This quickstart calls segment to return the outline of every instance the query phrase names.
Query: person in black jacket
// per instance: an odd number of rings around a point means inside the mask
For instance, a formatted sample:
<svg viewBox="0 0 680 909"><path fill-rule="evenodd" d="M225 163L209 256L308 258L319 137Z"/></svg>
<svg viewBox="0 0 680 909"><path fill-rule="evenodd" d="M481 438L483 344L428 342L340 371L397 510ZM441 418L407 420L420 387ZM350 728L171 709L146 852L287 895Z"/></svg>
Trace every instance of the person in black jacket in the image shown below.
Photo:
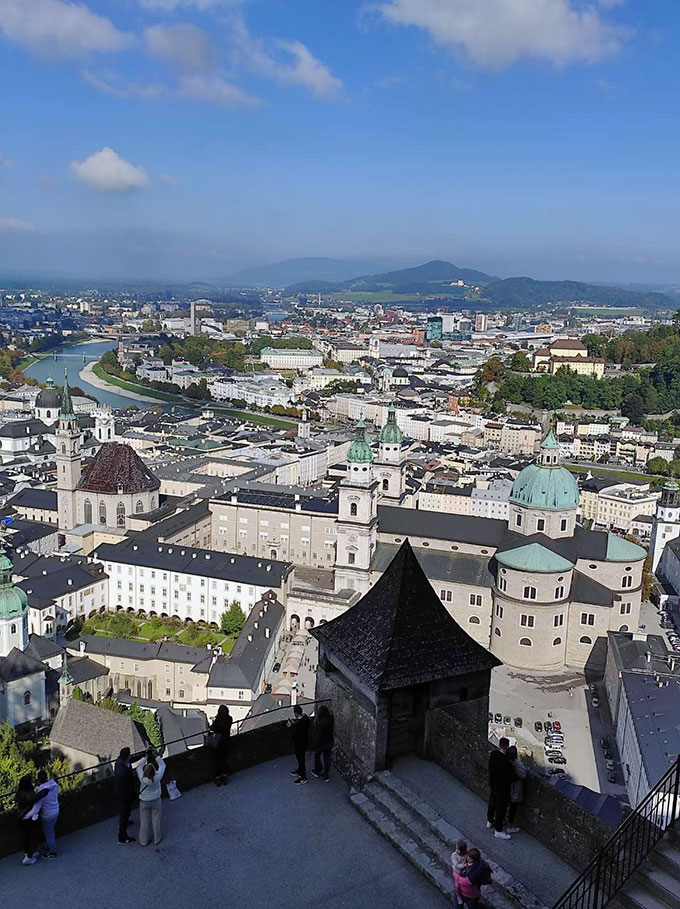
<svg viewBox="0 0 680 909"><path fill-rule="evenodd" d="M215 783L217 786L226 785L228 782L228 765L231 730L233 721L228 708L226 705L220 705L215 719L210 727L210 731L217 736L216 749L216 768Z"/></svg>
<svg viewBox="0 0 680 909"><path fill-rule="evenodd" d="M331 760L331 754L334 742L334 717L324 703L319 709L315 724L313 737L314 765L312 775L316 778L323 776L324 781L329 781L329 776ZM322 757L323 759L323 771L322 768Z"/></svg>
<svg viewBox="0 0 680 909"><path fill-rule="evenodd" d="M510 742L504 737L499 740L499 750L491 753L489 760L489 776L490 794L487 813L487 828L495 827L495 837L503 839L511 839L510 835L503 831L504 820L510 801L511 783L518 778L507 754Z"/></svg>
<svg viewBox="0 0 680 909"><path fill-rule="evenodd" d="M128 828L130 821L130 815L136 795L135 777L131 767L131 752L129 747L123 747L120 751L119 756L116 760L114 770L114 788L119 810L118 841L121 845L135 842L135 838L128 835Z"/></svg>
<svg viewBox="0 0 680 909"><path fill-rule="evenodd" d="M308 715L304 714L301 706L296 704L293 709L294 717L292 721L288 719L288 724L292 729L294 751L297 762L297 767L290 773L296 777L295 784L306 784L308 781L306 773L306 753L308 741L310 720Z"/></svg>
<svg viewBox="0 0 680 909"><path fill-rule="evenodd" d="M24 856L21 863L27 865L34 864L39 854L38 847L41 837L41 829L39 821L39 803L46 793L39 794L35 791L31 775L25 775L20 779L16 796L17 811L24 842Z"/></svg>

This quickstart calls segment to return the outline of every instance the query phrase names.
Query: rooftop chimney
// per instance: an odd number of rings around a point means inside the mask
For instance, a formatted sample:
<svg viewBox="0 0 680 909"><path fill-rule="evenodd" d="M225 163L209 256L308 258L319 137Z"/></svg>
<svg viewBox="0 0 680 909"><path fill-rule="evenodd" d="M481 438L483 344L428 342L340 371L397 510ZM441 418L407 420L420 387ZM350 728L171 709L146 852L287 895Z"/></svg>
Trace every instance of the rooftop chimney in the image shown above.
<svg viewBox="0 0 680 909"><path fill-rule="evenodd" d="M79 651L81 654L85 653L86 649L86 643L84 640L80 640L79 643Z"/></svg>
<svg viewBox="0 0 680 909"><path fill-rule="evenodd" d="M271 628L267 627L265 629L265 638L270 638L270 629Z"/></svg>
<svg viewBox="0 0 680 909"><path fill-rule="evenodd" d="M247 636L248 643L253 641L253 636L250 632Z"/></svg>

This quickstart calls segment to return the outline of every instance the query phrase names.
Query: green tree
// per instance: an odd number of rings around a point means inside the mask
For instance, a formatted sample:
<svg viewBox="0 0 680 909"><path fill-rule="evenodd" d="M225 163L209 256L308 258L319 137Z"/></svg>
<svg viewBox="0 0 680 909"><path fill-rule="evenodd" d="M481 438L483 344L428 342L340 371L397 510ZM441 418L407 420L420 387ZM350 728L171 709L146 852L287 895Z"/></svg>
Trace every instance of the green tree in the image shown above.
<svg viewBox="0 0 680 909"><path fill-rule="evenodd" d="M645 412L645 406L643 398L638 394L635 393L628 396L623 402L621 408L622 415L628 417L631 422L636 424L644 418Z"/></svg>
<svg viewBox="0 0 680 909"><path fill-rule="evenodd" d="M121 705L112 697L105 697L100 699L96 702L96 706L108 710L112 712L121 714L125 713L125 708Z"/></svg>
<svg viewBox="0 0 680 909"><path fill-rule="evenodd" d="M497 382L501 377L504 370L503 364L499 358L494 357L489 359L481 368L479 372L480 379L485 382Z"/></svg>
<svg viewBox="0 0 680 909"><path fill-rule="evenodd" d="M527 354L521 351L517 351L511 358L510 363L510 369L517 372L530 372L532 364Z"/></svg>
<svg viewBox="0 0 680 909"><path fill-rule="evenodd" d="M649 472L664 476L668 476L670 472L670 464L663 457L654 457L649 460L646 465ZM676 463L680 466L680 462Z"/></svg>
<svg viewBox="0 0 680 909"><path fill-rule="evenodd" d="M135 722L141 724L145 729L148 739L151 743L158 751L162 750L163 744L161 724L159 722L154 712L140 707L136 700L130 707L128 713L129 717Z"/></svg>
<svg viewBox="0 0 680 909"><path fill-rule="evenodd" d="M7 719L0 724L0 793L11 793L6 797L0 797L0 808L9 809L14 808L14 794L22 776L29 774L35 778L38 769L44 768L50 776L61 777L70 773L71 769L67 761L63 759L46 760L48 754L42 749L40 741L21 740L12 726ZM82 780L82 774L76 774L60 781L59 785L62 790L76 788Z"/></svg>
<svg viewBox="0 0 680 909"><path fill-rule="evenodd" d="M234 600L227 611L222 614L220 623L220 627L223 634L231 636L237 636L242 629L245 621L245 617L241 608L239 601Z"/></svg>

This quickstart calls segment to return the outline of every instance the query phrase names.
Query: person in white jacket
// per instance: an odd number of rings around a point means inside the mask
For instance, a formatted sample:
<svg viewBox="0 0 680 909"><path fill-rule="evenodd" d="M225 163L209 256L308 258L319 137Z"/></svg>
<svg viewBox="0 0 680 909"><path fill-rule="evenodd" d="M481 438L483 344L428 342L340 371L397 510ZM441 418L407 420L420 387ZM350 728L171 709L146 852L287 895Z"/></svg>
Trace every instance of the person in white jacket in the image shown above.
<svg viewBox="0 0 680 909"><path fill-rule="evenodd" d="M40 806L40 818L42 829L46 844L43 848L43 854L46 858L53 859L57 858L55 829L59 814L59 803L58 798L59 788L57 782L53 779L49 779L45 770L40 770L37 778L39 785L37 791L38 795L41 799Z"/></svg>
<svg viewBox="0 0 680 909"><path fill-rule="evenodd" d="M152 749L143 760L136 765L135 770L140 783L139 796L140 822L139 841L142 846L149 845L152 831L154 844L158 845L161 841L161 783L166 767L165 763L160 756L154 757Z"/></svg>

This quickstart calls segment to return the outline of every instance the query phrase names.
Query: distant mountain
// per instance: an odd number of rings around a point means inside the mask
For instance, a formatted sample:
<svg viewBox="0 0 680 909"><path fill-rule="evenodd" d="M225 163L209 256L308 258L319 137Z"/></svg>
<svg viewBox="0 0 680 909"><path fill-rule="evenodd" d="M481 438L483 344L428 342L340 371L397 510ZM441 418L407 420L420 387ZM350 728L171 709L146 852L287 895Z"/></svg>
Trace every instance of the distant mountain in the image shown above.
<svg viewBox="0 0 680 909"><path fill-rule="evenodd" d="M405 285L413 285L431 282L464 280L466 284L485 284L496 279L489 275L473 269L461 268L449 262L440 260L432 260L422 265L368 276L363 278L355 278L352 283L352 287L358 287L362 281L374 284Z"/></svg>
<svg viewBox="0 0 680 909"><path fill-rule="evenodd" d="M561 302L586 301L600 305L636 306L646 308L668 308L676 305L666 294L655 292L641 292L607 286L571 281L538 281L528 277L514 277L501 280L492 281L483 288L482 295L499 306L518 307L526 307Z"/></svg>
<svg viewBox="0 0 680 909"><path fill-rule="evenodd" d="M282 287L303 282L323 281L336 283L346 281L358 275L376 271L387 264L387 260L349 260L318 257L311 257L286 260L269 265L242 270L228 277L222 283L233 286L274 287Z"/></svg>

